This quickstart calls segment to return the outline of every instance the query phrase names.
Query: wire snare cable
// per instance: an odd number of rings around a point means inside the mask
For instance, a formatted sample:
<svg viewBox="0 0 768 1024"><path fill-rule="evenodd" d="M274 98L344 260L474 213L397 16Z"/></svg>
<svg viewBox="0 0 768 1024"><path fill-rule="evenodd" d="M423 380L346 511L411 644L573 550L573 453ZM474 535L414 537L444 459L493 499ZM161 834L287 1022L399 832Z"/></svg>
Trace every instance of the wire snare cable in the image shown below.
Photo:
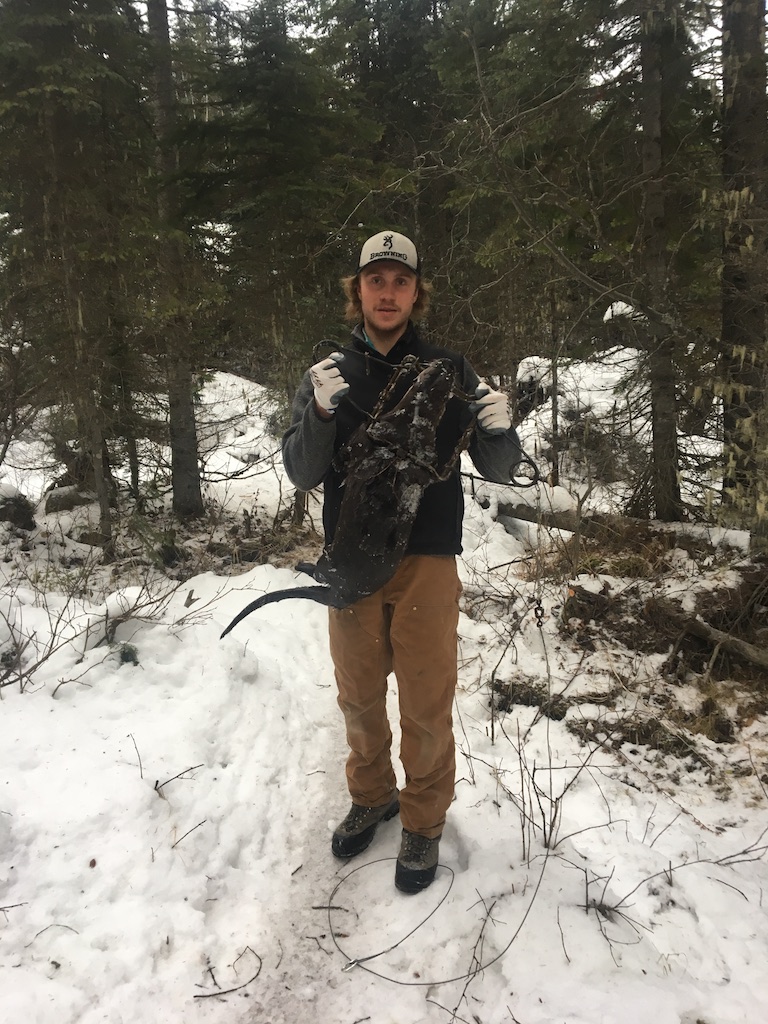
<svg viewBox="0 0 768 1024"><path fill-rule="evenodd" d="M541 869L529 903L518 925L508 943L495 957L458 976L440 980L422 981L402 981L376 971L365 965L370 961L382 956L401 945L433 917L446 900L454 884L455 876L453 869L441 863L437 866L450 872L451 877L447 890L432 910L402 938L388 947L368 956L357 958L351 957L342 949L337 940L333 925L332 915L335 897L344 884L351 876L364 869L397 858L382 858L360 865L342 877L334 888L329 898L327 907L329 932L334 945L347 961L341 971L349 972L357 967L381 979L395 984L412 987L426 987L443 985L471 978L482 972L502 958L511 947L522 929L529 915L540 889L549 858L549 850L545 848Z"/></svg>
<svg viewBox="0 0 768 1024"><path fill-rule="evenodd" d="M444 903L452 888L455 876L455 871L446 865L439 864L438 867L443 868L449 872L451 877L447 890L436 905L424 919L413 927L406 935L390 946L378 952L365 957L350 959L342 969L345 973L351 971L354 967L363 965L367 961L372 960L387 953L401 945L429 920ZM382 858L358 866L340 879L330 896L328 902L328 913L329 931L335 946L344 957L348 956L338 944L331 920L334 898L341 887L352 875L364 869L380 863L396 860L396 858Z"/></svg>

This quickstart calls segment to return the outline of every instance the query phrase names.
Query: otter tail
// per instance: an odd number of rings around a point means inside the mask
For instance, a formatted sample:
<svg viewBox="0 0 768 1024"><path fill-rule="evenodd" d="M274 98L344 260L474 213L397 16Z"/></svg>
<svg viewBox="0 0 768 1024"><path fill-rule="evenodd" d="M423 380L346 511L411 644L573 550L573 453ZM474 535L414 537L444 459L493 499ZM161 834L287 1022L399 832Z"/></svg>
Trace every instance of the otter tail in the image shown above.
<svg viewBox="0 0 768 1024"><path fill-rule="evenodd" d="M336 607L340 606L330 587L318 585L316 586L301 587L267 593L247 605L229 624L220 635L220 639L224 637L241 621L251 613L267 605L287 599L298 598L311 600L325 606Z"/></svg>

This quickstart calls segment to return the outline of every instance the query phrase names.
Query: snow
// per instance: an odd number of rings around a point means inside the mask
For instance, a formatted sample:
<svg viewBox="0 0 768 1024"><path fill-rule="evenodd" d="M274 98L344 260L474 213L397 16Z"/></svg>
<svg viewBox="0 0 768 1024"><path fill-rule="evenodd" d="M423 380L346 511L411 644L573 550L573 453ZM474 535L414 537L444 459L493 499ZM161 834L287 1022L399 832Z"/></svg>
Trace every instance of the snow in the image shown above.
<svg viewBox="0 0 768 1024"><path fill-rule="evenodd" d="M757 778L736 771L741 759L767 760L766 729L759 718L733 749L704 747L711 766L626 743L611 751L578 738L568 723L606 734L621 714L661 715L654 702L660 657L578 648L559 627L565 585L538 582L528 567L542 543L558 540L525 522L514 537L492 518L498 502L539 501L546 507L569 507L568 492L483 486L485 509L467 487L459 688L456 705L457 785L434 885L419 896L403 896L392 885L399 835L397 820L382 825L369 851L346 865L330 856L330 832L349 807L344 782L345 745L327 648L326 610L308 602L284 602L261 609L219 642L222 627L256 594L298 584L294 571L265 564L225 576L203 569L180 582L148 569L112 578L87 562L87 548L65 537L81 510L56 518L40 514L26 553L9 532L0 603L0 654L24 646L25 684L0 688L4 728L0 754L0 1021L29 1024L132 1024L150 1022L392 1024L473 1021L482 1024L757 1024L768 1016L765 790ZM275 510L291 498L277 443L265 426L265 397L256 386L219 374L205 390L208 493L233 510ZM490 714L490 680L529 680L553 694L581 695L559 722L523 705ZM23 451L15 451L12 484L29 493L41 470L25 477ZM600 696L618 685L625 697L609 713ZM398 749L395 679L389 701ZM681 567L680 591L692 586Z"/></svg>

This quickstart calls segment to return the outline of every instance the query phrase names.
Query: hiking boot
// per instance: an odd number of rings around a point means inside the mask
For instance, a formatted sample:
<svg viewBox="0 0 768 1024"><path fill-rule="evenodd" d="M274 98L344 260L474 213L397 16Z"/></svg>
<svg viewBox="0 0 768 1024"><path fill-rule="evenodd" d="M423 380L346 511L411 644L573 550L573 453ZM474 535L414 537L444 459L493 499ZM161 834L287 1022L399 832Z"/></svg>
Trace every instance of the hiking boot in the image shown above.
<svg viewBox="0 0 768 1024"><path fill-rule="evenodd" d="M440 837L430 839L422 835L403 829L401 849L397 859L395 875L395 885L401 891L408 894L414 894L421 891L430 885L434 879L437 867Z"/></svg>
<svg viewBox="0 0 768 1024"><path fill-rule="evenodd" d="M359 805L353 803L349 812L333 833L331 846L333 855L342 859L348 859L362 852L370 845L379 822L391 819L399 812L399 796L396 792L391 801L383 806L372 807Z"/></svg>

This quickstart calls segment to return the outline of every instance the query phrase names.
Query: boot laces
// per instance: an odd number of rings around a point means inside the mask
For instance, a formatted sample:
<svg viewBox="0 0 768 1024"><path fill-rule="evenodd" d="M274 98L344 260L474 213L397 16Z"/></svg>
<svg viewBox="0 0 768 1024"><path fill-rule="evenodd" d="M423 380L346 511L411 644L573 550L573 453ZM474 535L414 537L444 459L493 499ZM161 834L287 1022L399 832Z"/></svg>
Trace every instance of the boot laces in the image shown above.
<svg viewBox="0 0 768 1024"><path fill-rule="evenodd" d="M353 829L361 823L370 812L370 808L357 805L353 805L346 817L344 823L345 828L349 829Z"/></svg>
<svg viewBox="0 0 768 1024"><path fill-rule="evenodd" d="M429 849L433 840L420 834L410 832L406 831L404 839L404 848L403 852L406 858L412 858L417 859L422 857Z"/></svg>

